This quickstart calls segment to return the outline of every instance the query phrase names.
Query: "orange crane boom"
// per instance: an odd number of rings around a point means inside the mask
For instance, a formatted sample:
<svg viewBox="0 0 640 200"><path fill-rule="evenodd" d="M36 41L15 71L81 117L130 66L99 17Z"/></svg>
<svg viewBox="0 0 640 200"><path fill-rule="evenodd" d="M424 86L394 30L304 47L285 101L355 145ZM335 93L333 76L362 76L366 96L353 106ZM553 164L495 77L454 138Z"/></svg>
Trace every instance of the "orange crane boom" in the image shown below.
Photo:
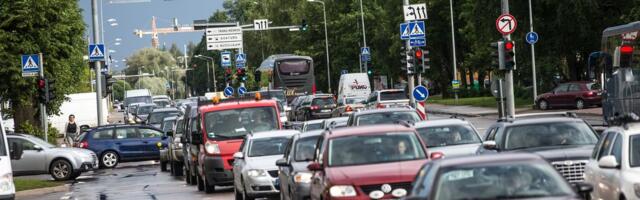
<svg viewBox="0 0 640 200"><path fill-rule="evenodd" d="M158 48L159 46L159 39L158 34L162 33L163 34L176 33L195 32L204 31L202 30L196 30L193 26L189 26L187 25L181 26L177 23L177 19L175 17L173 27L169 28L158 28L157 25L157 21L155 15L153 18L152 16L151 26L151 30L142 30L138 29L134 30L134 34L141 38L145 35L151 35L151 43L153 48Z"/></svg>

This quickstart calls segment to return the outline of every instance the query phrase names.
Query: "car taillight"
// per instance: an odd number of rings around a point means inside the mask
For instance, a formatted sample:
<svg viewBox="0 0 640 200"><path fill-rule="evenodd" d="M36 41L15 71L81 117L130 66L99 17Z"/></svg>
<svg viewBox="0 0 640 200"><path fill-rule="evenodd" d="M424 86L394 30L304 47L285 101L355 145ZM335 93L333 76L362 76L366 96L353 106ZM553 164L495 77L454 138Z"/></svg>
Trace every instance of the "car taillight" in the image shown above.
<svg viewBox="0 0 640 200"><path fill-rule="evenodd" d="M586 93L586 96L589 97L596 96L596 93L592 91L590 91Z"/></svg>
<svg viewBox="0 0 640 200"><path fill-rule="evenodd" d="M316 87L315 82L312 86L312 94L314 94L315 96L316 92Z"/></svg>
<svg viewBox="0 0 640 200"><path fill-rule="evenodd" d="M375 106L378 108L384 108L387 107L383 104L379 103Z"/></svg>
<svg viewBox="0 0 640 200"><path fill-rule="evenodd" d="M350 112L354 110L350 107L350 106L346 106L345 111L346 112Z"/></svg>
<svg viewBox="0 0 640 200"><path fill-rule="evenodd" d="M79 148L83 148L88 149L89 146L87 141L86 140L81 142L80 142L78 146Z"/></svg>
<svg viewBox="0 0 640 200"><path fill-rule="evenodd" d="M310 108L311 110L315 110L319 109L319 106L311 106Z"/></svg>

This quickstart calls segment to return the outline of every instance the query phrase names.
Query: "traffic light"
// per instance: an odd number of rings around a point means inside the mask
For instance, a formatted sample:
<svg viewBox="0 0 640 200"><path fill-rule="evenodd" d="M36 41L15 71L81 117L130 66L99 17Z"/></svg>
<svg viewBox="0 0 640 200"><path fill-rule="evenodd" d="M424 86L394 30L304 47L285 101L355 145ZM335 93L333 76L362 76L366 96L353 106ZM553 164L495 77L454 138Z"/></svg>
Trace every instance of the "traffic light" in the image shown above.
<svg viewBox="0 0 640 200"><path fill-rule="evenodd" d="M300 31L306 31L308 29L308 25L306 21L306 19L303 19L301 24L299 28Z"/></svg>
<svg viewBox="0 0 640 200"><path fill-rule="evenodd" d="M246 78L245 69L243 68L238 68L236 74L237 77L239 81L244 82L246 82L247 76Z"/></svg>
<svg viewBox="0 0 640 200"><path fill-rule="evenodd" d="M56 91L55 84L55 80L53 79L45 79L47 83L46 85L47 97L47 98L46 102L48 103L53 100L56 96L55 95L55 89Z"/></svg>
<svg viewBox="0 0 640 200"><path fill-rule="evenodd" d="M422 68L422 73L425 73L426 71L426 69L430 69L430 60L429 56L430 52L428 49L426 49L423 51Z"/></svg>
<svg viewBox="0 0 640 200"><path fill-rule="evenodd" d="M105 98L112 93L112 86L116 81L113 77L112 79L112 75L108 74L103 74L102 81L101 79L102 87L102 93Z"/></svg>
<svg viewBox="0 0 640 200"><path fill-rule="evenodd" d="M416 53L415 49L411 48L409 51L407 55L407 61L408 65L407 70L407 74L411 75L415 73L416 61Z"/></svg>
<svg viewBox="0 0 640 200"><path fill-rule="evenodd" d="M46 87L47 83L47 80L43 78L38 78L36 81L36 86L38 90L38 99L40 103L46 103L47 101L47 91Z"/></svg>
<svg viewBox="0 0 640 200"><path fill-rule="evenodd" d="M422 73L423 71L423 63L424 65L423 59L424 53L423 55L423 50L420 48L414 48L414 65L417 73Z"/></svg>
<svg viewBox="0 0 640 200"><path fill-rule="evenodd" d="M504 70L505 68L504 57L504 42L502 41L496 41L498 42L491 43L492 51L491 49L492 63L492 68L499 70Z"/></svg>
<svg viewBox="0 0 640 200"><path fill-rule="evenodd" d="M504 42L504 61L505 69L508 70L515 70L516 63L515 60L515 45L514 41L508 40Z"/></svg>
<svg viewBox="0 0 640 200"><path fill-rule="evenodd" d="M225 72L225 82L228 83L232 82L233 78L231 71L230 67L229 69L228 67Z"/></svg>
<svg viewBox="0 0 640 200"><path fill-rule="evenodd" d="M261 71L256 69L254 72L254 81L259 85L261 81Z"/></svg>

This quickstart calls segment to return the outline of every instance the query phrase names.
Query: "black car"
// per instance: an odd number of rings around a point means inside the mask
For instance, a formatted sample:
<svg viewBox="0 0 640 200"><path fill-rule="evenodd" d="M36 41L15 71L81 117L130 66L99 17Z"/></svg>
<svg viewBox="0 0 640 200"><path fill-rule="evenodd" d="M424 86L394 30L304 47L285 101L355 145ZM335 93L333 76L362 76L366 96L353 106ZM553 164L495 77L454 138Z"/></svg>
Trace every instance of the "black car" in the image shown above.
<svg viewBox="0 0 640 200"><path fill-rule="evenodd" d="M311 97L305 98L301 105L297 108L296 113L296 117L298 120L302 120L306 121L314 119L319 119L330 118L334 109L336 109L337 105L332 95L314 95Z"/></svg>
<svg viewBox="0 0 640 200"><path fill-rule="evenodd" d="M309 191L312 174L307 168L307 166L313 159L317 143L320 136L324 130L317 130L295 135L292 139L285 152L284 157L276 162L279 168L280 198L281 200L300 199L310 199Z"/></svg>
<svg viewBox="0 0 640 200"><path fill-rule="evenodd" d="M364 125L385 124L394 124L400 121L411 122L415 122L423 120L420 116L415 109L405 108L385 108L381 109L374 109L359 111L357 111L351 114L347 122L347 126L360 126Z"/></svg>
<svg viewBox="0 0 640 200"><path fill-rule="evenodd" d="M181 114L181 112L176 108L155 108L157 109L153 109L153 110L149 115L146 122L150 125L156 128L160 129L164 118L173 116L177 116Z"/></svg>
<svg viewBox="0 0 640 200"><path fill-rule="evenodd" d="M579 118L573 114L567 114L563 117L549 116L557 114L539 114L517 117L515 119L499 121L488 128L485 134L485 138L483 144L483 148L480 148L479 153L526 152L534 153L541 156L549 162L570 182L580 182L584 181L584 169L595 146L599 138L598 134L593 130L587 122ZM543 118L525 118L539 116L545 117Z"/></svg>
<svg viewBox="0 0 640 200"><path fill-rule="evenodd" d="M183 118L183 122L181 125L184 132L181 139L183 146L182 150L183 154L184 162L184 174L186 183L192 185L197 185L197 156L199 152L199 148L198 145L193 144L192 132L197 130L198 122L197 124L198 108L197 104L190 104L185 108L185 112Z"/></svg>
<svg viewBox="0 0 640 200"><path fill-rule="evenodd" d="M441 159L426 163L419 172L413 184L413 188L406 199L432 199L437 200L462 199L579 199L589 194L594 189L591 185L584 183L578 183L571 186L543 159L535 154L521 153L510 153L506 154L471 156ZM404 193L399 191L392 191L399 194Z"/></svg>

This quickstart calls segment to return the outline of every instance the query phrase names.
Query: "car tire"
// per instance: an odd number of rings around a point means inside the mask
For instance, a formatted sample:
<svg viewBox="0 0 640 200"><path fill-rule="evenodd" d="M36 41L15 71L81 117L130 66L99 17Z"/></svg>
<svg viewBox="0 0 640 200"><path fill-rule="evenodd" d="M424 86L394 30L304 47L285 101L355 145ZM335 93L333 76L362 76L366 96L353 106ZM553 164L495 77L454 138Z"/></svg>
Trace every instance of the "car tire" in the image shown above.
<svg viewBox="0 0 640 200"><path fill-rule="evenodd" d="M168 171L167 168L167 163L168 165L167 161L160 161L160 167L162 172L166 172Z"/></svg>
<svg viewBox="0 0 640 200"><path fill-rule="evenodd" d="M53 178L57 181L65 181L71 179L75 173L74 174L73 167L70 162L65 159L58 159L54 161L53 161L50 166L50 170L49 170L52 177Z"/></svg>
<svg viewBox="0 0 640 200"><path fill-rule="evenodd" d="M243 185L244 189L242 195L244 200L254 200L255 198L248 195L247 193L246 186L245 188L243 183Z"/></svg>
<svg viewBox="0 0 640 200"><path fill-rule="evenodd" d="M243 196L239 191L237 188L238 187L234 185L234 192L235 200L243 200Z"/></svg>
<svg viewBox="0 0 640 200"><path fill-rule="evenodd" d="M198 178L197 171L195 171L191 170L190 172L192 173L188 175L191 176L191 185L197 185L198 182ZM194 173L197 175L192 175Z"/></svg>
<svg viewBox="0 0 640 200"><path fill-rule="evenodd" d="M548 101L547 101L543 99L542 99L538 101L538 108L541 110L545 110L549 109L549 106Z"/></svg>
<svg viewBox="0 0 640 200"><path fill-rule="evenodd" d="M585 104L584 100L580 99L577 99L575 103L575 105L576 109L581 110L579 109L583 109L585 108Z"/></svg>
<svg viewBox="0 0 640 200"><path fill-rule="evenodd" d="M188 171L188 167L184 167L185 181L187 185L191 185L192 180L191 178L191 174L189 170Z"/></svg>
<svg viewBox="0 0 640 200"><path fill-rule="evenodd" d="M205 176L204 178L203 176L203 180L204 190L206 194L209 194L215 192L215 185L211 185Z"/></svg>
<svg viewBox="0 0 640 200"><path fill-rule="evenodd" d="M201 175L196 175L196 177L197 187L198 191L202 191L204 190L204 186L203 179L199 176Z"/></svg>
<svg viewBox="0 0 640 200"><path fill-rule="evenodd" d="M119 156L116 152L112 151L105 151L100 158L100 165L105 168L115 168L119 162Z"/></svg>
<svg viewBox="0 0 640 200"><path fill-rule="evenodd" d="M176 170L173 170L174 174L172 175L177 176L183 176L183 169L182 169L183 167L181 163L177 162L172 162L171 168Z"/></svg>

